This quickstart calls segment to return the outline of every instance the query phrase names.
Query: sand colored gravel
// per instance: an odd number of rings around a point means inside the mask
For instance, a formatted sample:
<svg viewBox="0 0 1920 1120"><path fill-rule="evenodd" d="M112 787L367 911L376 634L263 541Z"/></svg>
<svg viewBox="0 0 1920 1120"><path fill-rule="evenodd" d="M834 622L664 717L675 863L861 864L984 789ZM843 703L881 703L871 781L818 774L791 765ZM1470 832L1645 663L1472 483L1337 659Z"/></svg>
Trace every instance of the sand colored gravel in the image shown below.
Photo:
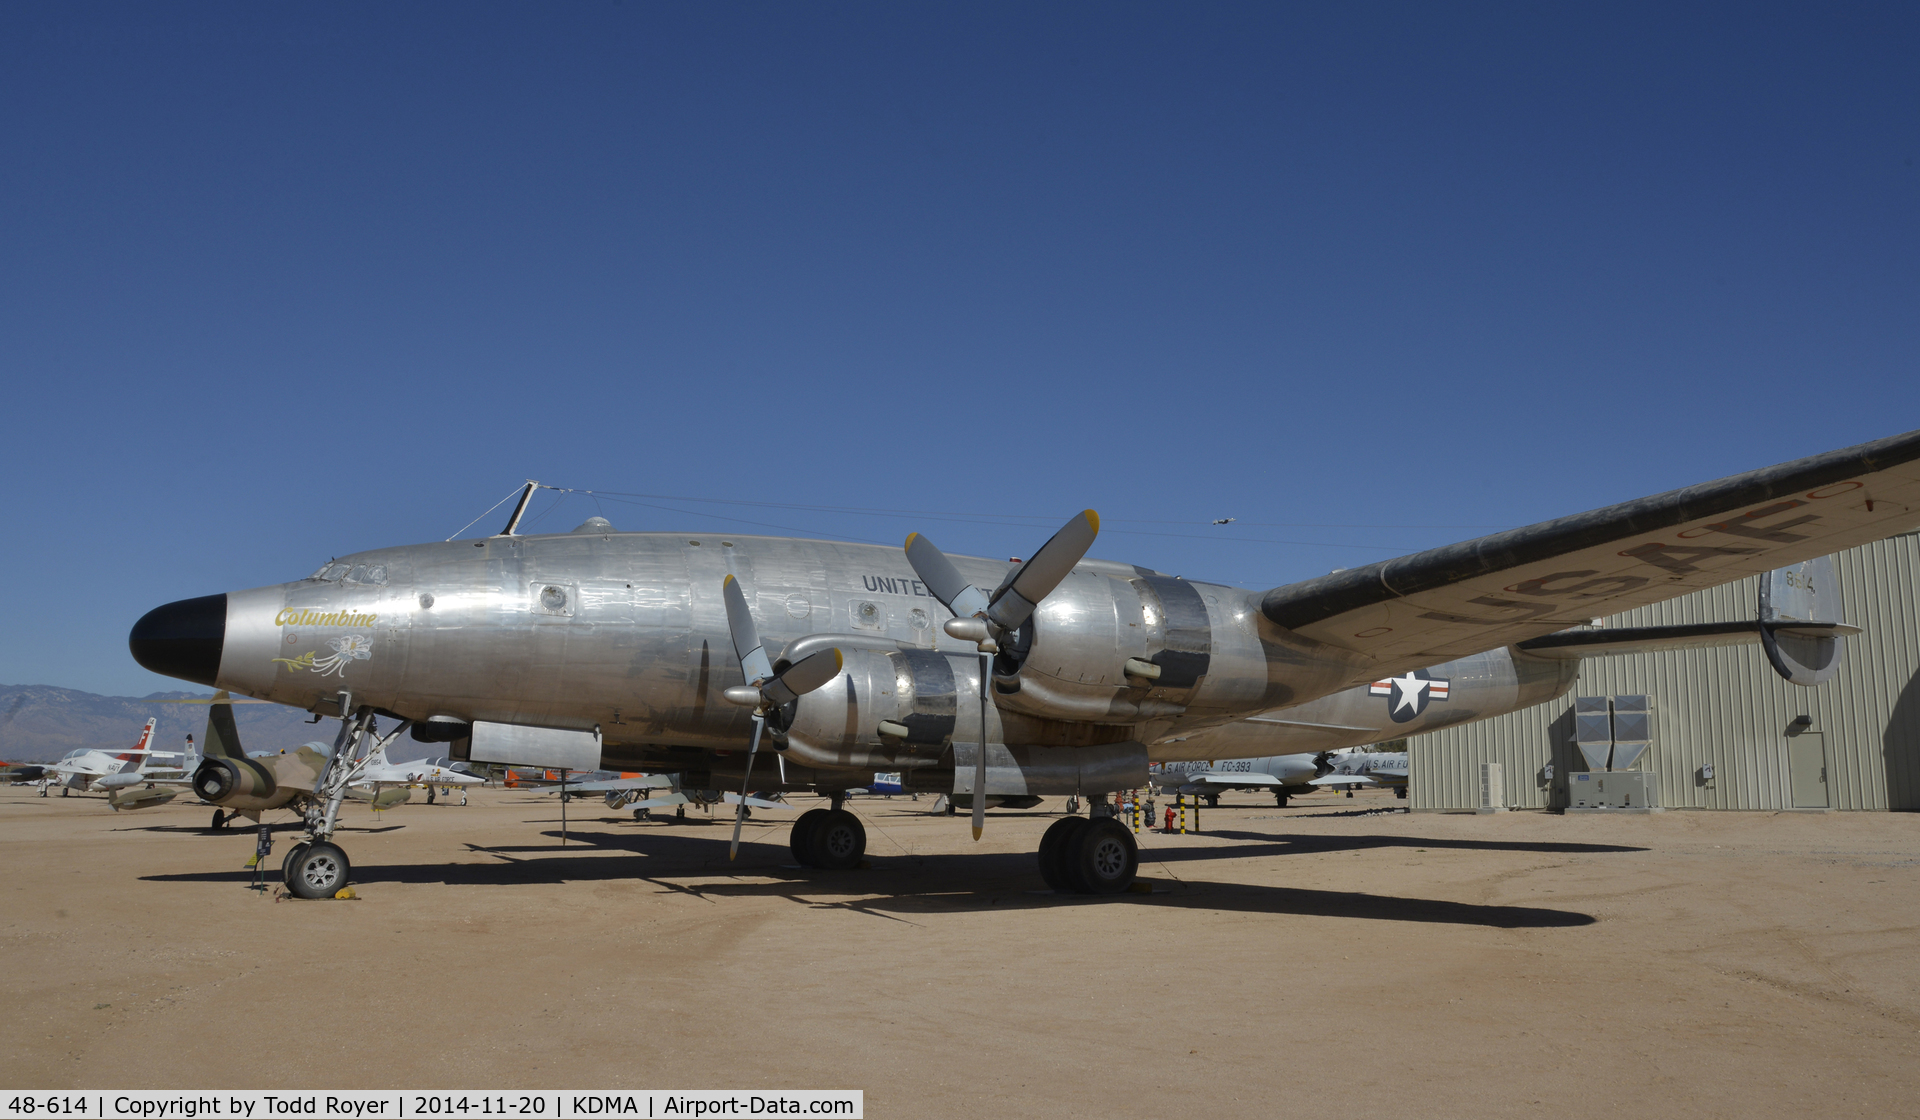
<svg viewBox="0 0 1920 1120"><path fill-rule="evenodd" d="M1143 837L1143 873L1156 892L1094 901L1044 893L1031 855L1050 813L995 813L977 846L961 819L925 816L928 801L860 801L873 868L840 874L792 869L782 814L758 815L737 865L726 861L727 821L641 824L592 800L571 807L572 844L560 846L558 804L517 791L484 791L467 807L413 803L379 816L354 806L341 842L355 862L358 902L276 902L246 889L250 833L211 834L197 804L115 815L100 798L47 798L0 789L5 1028L0 1077L7 1087L864 1088L869 1116L1895 1116L1920 1108L1920 816L1878 814L1408 815L1386 794L1308 798L1283 811L1248 795L1205 813L1203 835Z"/></svg>

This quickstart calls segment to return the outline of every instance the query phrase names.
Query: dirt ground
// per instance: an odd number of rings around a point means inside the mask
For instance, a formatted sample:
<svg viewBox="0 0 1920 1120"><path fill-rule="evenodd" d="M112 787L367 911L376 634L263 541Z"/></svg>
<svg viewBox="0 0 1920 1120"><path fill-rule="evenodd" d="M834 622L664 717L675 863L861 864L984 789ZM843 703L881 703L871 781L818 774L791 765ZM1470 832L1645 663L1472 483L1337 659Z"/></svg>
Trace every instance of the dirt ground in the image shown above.
<svg viewBox="0 0 1920 1120"><path fill-rule="evenodd" d="M1205 812L1200 835L1143 836L1142 874L1155 892L1094 900L1044 892L1031 854L1052 812L991 813L985 841L912 799L856 801L869 829L871 869L833 874L790 867L786 814L758 813L736 865L726 861L727 819L641 824L597 801L573 803L565 848L555 798L485 790L469 806L411 803L378 816L355 805L340 840L354 862L359 901L282 902L248 889L252 833L206 831L206 808L184 804L116 815L102 800L0 788L6 954L0 1077L7 1088L864 1088L869 1116L1593 1116L1912 1115L1920 1078L1920 816L1883 814L1407 815L1388 794L1310 797L1283 811L1249 794ZM279 833L270 877L293 834Z"/></svg>

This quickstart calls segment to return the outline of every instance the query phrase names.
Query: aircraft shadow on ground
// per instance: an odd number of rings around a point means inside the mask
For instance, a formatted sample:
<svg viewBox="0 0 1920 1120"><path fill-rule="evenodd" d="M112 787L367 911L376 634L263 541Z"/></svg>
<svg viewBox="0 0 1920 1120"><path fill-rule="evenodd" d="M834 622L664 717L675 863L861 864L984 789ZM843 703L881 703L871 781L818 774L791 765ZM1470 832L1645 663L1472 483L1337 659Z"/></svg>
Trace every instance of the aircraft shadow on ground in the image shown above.
<svg viewBox="0 0 1920 1120"><path fill-rule="evenodd" d="M115 832L141 832L241 837L255 835L259 826L250 824L245 826L236 825L225 829L215 830L203 825L157 825L119 827L109 830ZM401 830L407 826L397 824L378 827L366 827L338 826L336 834L371 835ZM274 833L287 832L305 832L306 826L302 821L287 821L267 825Z"/></svg>
<svg viewBox="0 0 1920 1120"><path fill-rule="evenodd" d="M1389 835L1344 836L1300 835L1216 829L1201 831L1200 836L1251 842L1246 844L1205 848L1152 849L1155 860L1184 859L1234 858L1239 855L1259 855L1268 851L1300 854L1396 847L1412 849L1529 852L1548 854L1598 854L1644 852L1650 849L1637 846L1564 842L1512 841L1437 838Z"/></svg>
<svg viewBox="0 0 1920 1120"><path fill-rule="evenodd" d="M1089 905L1171 906L1185 909L1524 928L1584 927L1597 919L1579 912L1527 906L1497 906L1351 892L1186 879L1158 883L1155 893L1098 897L1057 894L1044 890L1031 853L1013 853L877 856L872 868L840 872L796 868L785 843L743 839L739 862L727 861L727 839L655 833L570 832L570 846L561 848L557 830L548 844L466 845L472 854L490 856L500 862L355 865L355 885L374 888L383 883L481 886L643 881L659 889L716 902L729 898L780 898L811 907L841 909L901 922L947 913ZM247 884L253 872L237 870L145 876L143 881ZM1257 846L1241 845L1217 850L1217 857L1266 854ZM1166 850L1155 850L1150 861L1165 862ZM1637 850L1583 845L1582 850ZM1301 851L1281 844L1275 852ZM1187 858L1206 858L1189 848Z"/></svg>

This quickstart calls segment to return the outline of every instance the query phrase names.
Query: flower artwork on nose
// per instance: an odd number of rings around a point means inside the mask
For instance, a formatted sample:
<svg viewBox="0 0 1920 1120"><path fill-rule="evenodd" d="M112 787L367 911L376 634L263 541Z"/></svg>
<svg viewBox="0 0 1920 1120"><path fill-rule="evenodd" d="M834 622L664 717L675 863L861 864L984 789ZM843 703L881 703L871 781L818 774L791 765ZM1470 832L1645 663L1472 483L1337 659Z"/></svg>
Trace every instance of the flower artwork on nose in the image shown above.
<svg viewBox="0 0 1920 1120"><path fill-rule="evenodd" d="M354 660L367 660L371 658L373 643L369 637L355 634L333 639L327 644L336 652L322 659L311 651L294 658L271 658L271 662L287 664L290 672L305 668L322 675L334 675L344 677L344 668Z"/></svg>

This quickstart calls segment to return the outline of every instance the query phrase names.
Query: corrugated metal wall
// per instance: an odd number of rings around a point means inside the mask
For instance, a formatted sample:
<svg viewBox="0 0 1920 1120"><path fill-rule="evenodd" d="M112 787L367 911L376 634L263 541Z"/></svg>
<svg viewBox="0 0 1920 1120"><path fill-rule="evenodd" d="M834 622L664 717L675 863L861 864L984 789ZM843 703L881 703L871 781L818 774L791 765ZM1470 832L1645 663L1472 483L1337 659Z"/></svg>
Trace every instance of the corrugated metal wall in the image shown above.
<svg viewBox="0 0 1920 1120"><path fill-rule="evenodd" d="M1758 645L1588 659L1568 696L1531 709L1414 738L1410 743L1410 805L1415 809L1468 808L1478 804L1479 762L1503 763L1508 804L1519 808L1563 805L1566 773L1586 768L1570 741L1572 696L1647 693L1655 706L1655 744L1637 768L1657 770L1665 806L1728 809L1792 808L1786 726L1803 714L1825 741L1830 807L1837 809L1920 809L1920 534L1907 534L1837 554L1836 572L1847 620L1866 632L1849 640L1838 676L1820 687L1793 687L1775 675ZM1664 625L1754 618L1758 591L1757 577L1610 618L1608 627ZM1558 788L1549 790L1541 771L1551 759ZM1717 772L1711 788L1697 777L1705 763Z"/></svg>

